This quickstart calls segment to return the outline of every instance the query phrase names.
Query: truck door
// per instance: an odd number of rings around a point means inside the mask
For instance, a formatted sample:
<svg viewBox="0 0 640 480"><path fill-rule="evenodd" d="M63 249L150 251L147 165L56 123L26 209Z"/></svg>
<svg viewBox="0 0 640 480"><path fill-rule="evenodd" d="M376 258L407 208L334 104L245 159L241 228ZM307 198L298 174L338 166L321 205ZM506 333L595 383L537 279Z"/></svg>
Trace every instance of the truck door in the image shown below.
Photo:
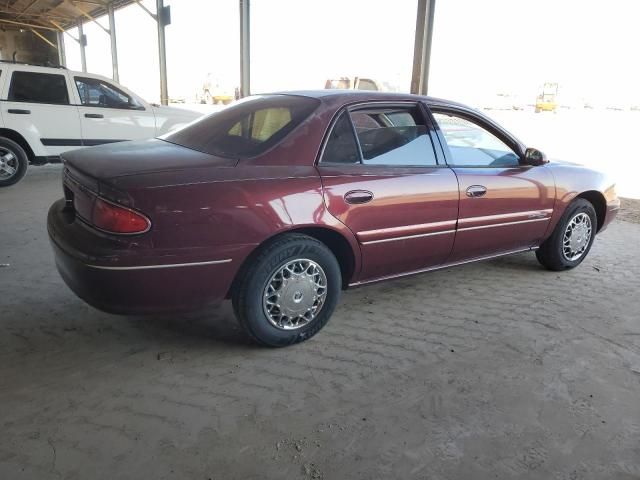
<svg viewBox="0 0 640 480"><path fill-rule="evenodd" d="M70 100L68 79L65 70L52 74L50 68L29 67L29 70L13 69L10 79L5 80L0 105L5 127L21 134L26 139L36 156L57 156L64 151L81 147L80 125L77 108Z"/></svg>
<svg viewBox="0 0 640 480"><path fill-rule="evenodd" d="M155 116L150 106L109 82L103 79L74 75L73 80L75 93L78 97L79 109L83 141L84 145L88 146L127 140L136 140L152 138L156 136L156 129Z"/></svg>

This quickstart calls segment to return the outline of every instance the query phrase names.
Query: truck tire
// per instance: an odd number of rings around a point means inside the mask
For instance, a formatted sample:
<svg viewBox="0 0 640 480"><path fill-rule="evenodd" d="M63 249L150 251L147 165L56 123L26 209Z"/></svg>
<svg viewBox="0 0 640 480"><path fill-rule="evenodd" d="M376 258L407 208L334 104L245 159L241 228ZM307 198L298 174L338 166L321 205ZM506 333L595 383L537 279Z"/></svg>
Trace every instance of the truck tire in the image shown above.
<svg viewBox="0 0 640 480"><path fill-rule="evenodd" d="M5 137L0 137L0 187L5 187L15 184L23 178L27 171L29 160L25 150L17 143Z"/></svg>

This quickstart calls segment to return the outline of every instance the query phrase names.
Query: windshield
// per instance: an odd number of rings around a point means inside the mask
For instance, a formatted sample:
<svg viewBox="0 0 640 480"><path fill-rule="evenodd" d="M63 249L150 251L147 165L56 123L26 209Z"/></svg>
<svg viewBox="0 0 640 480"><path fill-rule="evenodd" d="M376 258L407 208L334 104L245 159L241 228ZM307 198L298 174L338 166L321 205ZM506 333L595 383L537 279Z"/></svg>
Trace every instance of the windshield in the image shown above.
<svg viewBox="0 0 640 480"><path fill-rule="evenodd" d="M230 158L246 158L259 155L278 143L290 132L310 115L320 103L317 99L299 96L283 95L268 95L252 97L197 121L175 132L159 137L166 141L209 154Z"/></svg>

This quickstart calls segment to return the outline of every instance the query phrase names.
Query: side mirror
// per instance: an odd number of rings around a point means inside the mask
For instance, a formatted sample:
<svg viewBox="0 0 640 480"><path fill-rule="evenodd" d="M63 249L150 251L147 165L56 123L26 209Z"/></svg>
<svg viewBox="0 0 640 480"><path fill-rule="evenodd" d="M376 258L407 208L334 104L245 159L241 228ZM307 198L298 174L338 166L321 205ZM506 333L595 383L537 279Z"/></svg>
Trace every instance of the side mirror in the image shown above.
<svg viewBox="0 0 640 480"><path fill-rule="evenodd" d="M523 162L526 165L535 166L539 166L545 164L549 162L545 154L541 151L537 149L533 148L527 148L524 155Z"/></svg>

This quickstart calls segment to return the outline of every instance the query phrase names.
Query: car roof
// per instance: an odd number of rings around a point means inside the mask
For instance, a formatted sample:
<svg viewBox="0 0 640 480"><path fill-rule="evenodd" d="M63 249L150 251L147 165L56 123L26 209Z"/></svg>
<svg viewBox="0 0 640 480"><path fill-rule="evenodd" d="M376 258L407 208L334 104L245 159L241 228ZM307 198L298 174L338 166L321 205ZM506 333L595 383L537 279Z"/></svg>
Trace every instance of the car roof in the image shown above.
<svg viewBox="0 0 640 480"><path fill-rule="evenodd" d="M479 110L461 103L435 97L418 95L405 93L361 90L339 89L325 89L323 90L304 90L275 92L272 94L283 95L290 95L303 96L311 98L315 98L323 102L332 102L334 109L337 106L343 107L349 104L361 102L376 101L386 101L390 102L399 101L421 101L426 103L430 106L450 107L454 107L465 111L483 119L487 123L507 137L523 149L527 147L519 140L495 121Z"/></svg>
<svg viewBox="0 0 640 480"><path fill-rule="evenodd" d="M440 98L406 93L365 90L333 89L319 89L317 90L298 90L274 92L274 94L291 95L304 96L321 100L330 98L341 99L346 102L351 101L365 101L369 100L376 101L382 101L387 100L391 101L398 100L402 100L425 101L426 103L433 104L457 106L469 109L470 107L460 103Z"/></svg>

